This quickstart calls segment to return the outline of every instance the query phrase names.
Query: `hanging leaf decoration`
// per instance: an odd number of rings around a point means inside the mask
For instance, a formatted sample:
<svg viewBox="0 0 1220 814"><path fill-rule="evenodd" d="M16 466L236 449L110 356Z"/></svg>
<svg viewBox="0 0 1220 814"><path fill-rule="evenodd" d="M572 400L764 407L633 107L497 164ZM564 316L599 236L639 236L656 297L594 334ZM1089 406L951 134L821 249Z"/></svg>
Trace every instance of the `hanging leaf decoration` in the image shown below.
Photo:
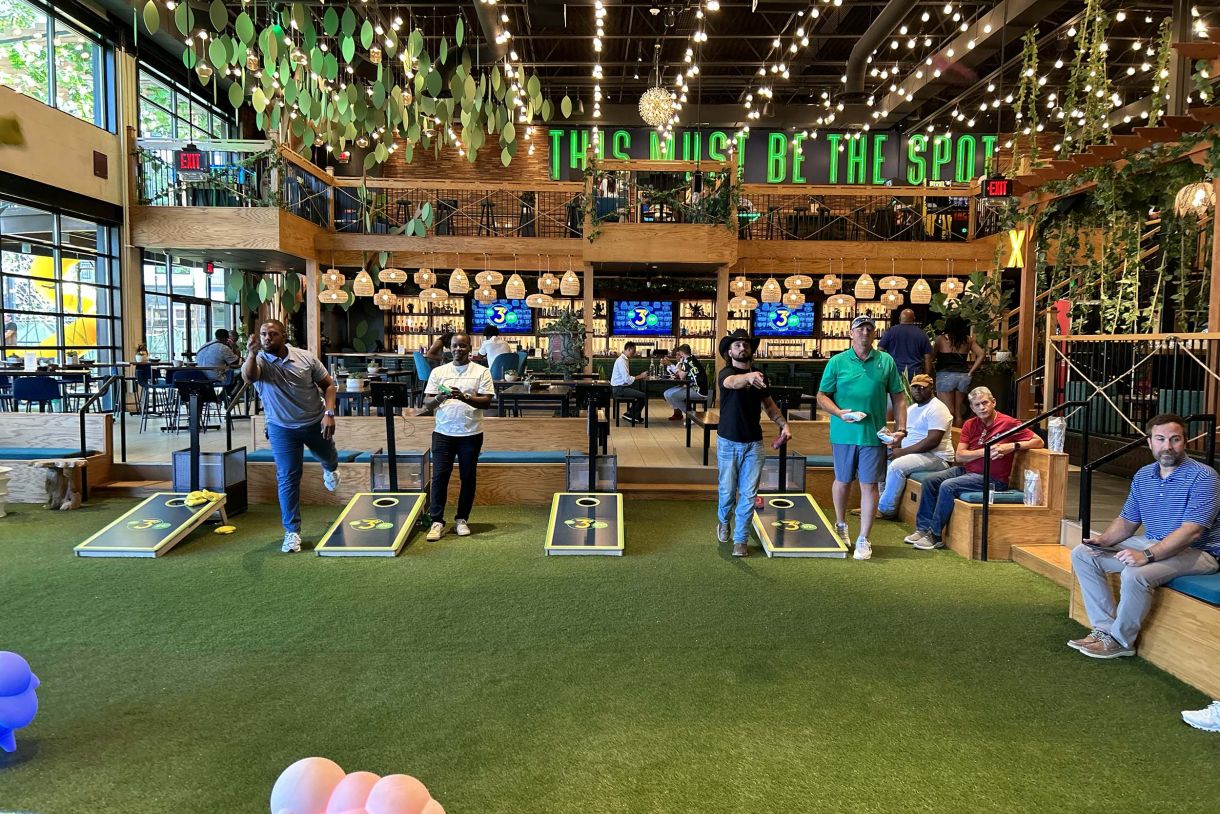
<svg viewBox="0 0 1220 814"><path fill-rule="evenodd" d="M179 33L183 36L189 35L195 24L195 17L193 9L186 3L179 3L174 10L174 17L175 25Z"/></svg>
<svg viewBox="0 0 1220 814"><path fill-rule="evenodd" d="M370 21L365 20L360 31L360 41L362 46L365 50L369 49L372 44L374 34L374 30Z"/></svg>
<svg viewBox="0 0 1220 814"><path fill-rule="evenodd" d="M209 8L208 16L214 30L220 32L224 30L229 20L228 13L224 5L223 0L213 0Z"/></svg>
<svg viewBox="0 0 1220 814"><path fill-rule="evenodd" d="M456 22L455 39L456 44L459 48L463 45L464 37L464 25L463 21L460 17Z"/></svg>
<svg viewBox="0 0 1220 814"><path fill-rule="evenodd" d="M323 18L323 32L328 36L333 37L339 29L339 15L333 6L327 8Z"/></svg>
<svg viewBox="0 0 1220 814"><path fill-rule="evenodd" d="M145 27L150 35L156 34L160 26L160 12L154 0L148 0L148 2L144 5L142 15Z"/></svg>
<svg viewBox="0 0 1220 814"><path fill-rule="evenodd" d="M341 29L344 35L350 37L354 35L357 25L357 19L355 14L350 6L345 9L342 18L342 22Z"/></svg>

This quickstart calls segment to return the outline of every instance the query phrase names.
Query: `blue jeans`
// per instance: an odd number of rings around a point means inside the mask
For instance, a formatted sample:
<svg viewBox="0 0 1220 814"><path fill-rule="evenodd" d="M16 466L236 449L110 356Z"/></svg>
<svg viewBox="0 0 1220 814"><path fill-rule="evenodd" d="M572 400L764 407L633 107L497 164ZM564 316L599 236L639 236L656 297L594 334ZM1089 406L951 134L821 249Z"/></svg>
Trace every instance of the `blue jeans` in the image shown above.
<svg viewBox="0 0 1220 814"><path fill-rule="evenodd" d="M940 538L953 510L955 499L963 493L982 490L984 481L983 475L975 473L967 473L962 467L957 466L923 479L921 497L916 517L916 529L931 532L936 538ZM1007 484L993 479L991 483L991 490L1006 490Z"/></svg>
<svg viewBox="0 0 1220 814"><path fill-rule="evenodd" d="M878 511L886 515L896 514L899 508L898 503L908 475L917 471L947 469L947 464L933 452L907 454L894 459L888 464L884 488L879 498Z"/></svg>
<svg viewBox="0 0 1220 814"><path fill-rule="evenodd" d="M719 471L718 488L718 523L728 524L731 512L735 516L733 543L745 543L751 525L754 503L760 480L764 456L763 442L737 442L717 436L717 462Z"/></svg>
<svg viewBox="0 0 1220 814"><path fill-rule="evenodd" d="M300 506L300 483L303 470L303 453L307 446L327 471L335 471L338 465L336 446L333 441L323 438L320 423L300 428L286 428L268 422L265 427L277 468L277 482L282 524L286 531L299 533L301 525Z"/></svg>

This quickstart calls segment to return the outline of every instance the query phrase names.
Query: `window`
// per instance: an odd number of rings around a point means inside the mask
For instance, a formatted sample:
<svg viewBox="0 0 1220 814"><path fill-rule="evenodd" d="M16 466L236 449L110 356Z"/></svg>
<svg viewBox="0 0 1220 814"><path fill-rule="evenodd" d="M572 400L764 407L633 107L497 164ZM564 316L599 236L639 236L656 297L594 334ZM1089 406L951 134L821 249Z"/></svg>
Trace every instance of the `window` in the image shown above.
<svg viewBox="0 0 1220 814"><path fill-rule="evenodd" d="M237 306L227 302L224 289L226 269L214 266L211 274L207 273L205 264L200 261L171 257L163 253L144 252L145 345L152 357L166 360L179 358L188 353L193 353L212 338L215 330L223 328L233 331L236 325Z"/></svg>
<svg viewBox="0 0 1220 814"><path fill-rule="evenodd" d="M140 137L149 138L182 139L196 141L229 138L233 128L232 119L207 102L197 97L181 85L142 66L139 75L140 96L139 103Z"/></svg>
<svg viewBox="0 0 1220 814"><path fill-rule="evenodd" d="M79 118L102 127L108 127L108 91L110 86L107 53L98 35L46 12L46 7L23 0L0 0L0 83Z"/></svg>
<svg viewBox="0 0 1220 814"><path fill-rule="evenodd" d="M102 365L119 361L121 344L120 309L114 227L71 216L34 208L0 199L0 317L5 327L0 352L8 359L21 359L27 353L63 363L65 353L73 352Z"/></svg>

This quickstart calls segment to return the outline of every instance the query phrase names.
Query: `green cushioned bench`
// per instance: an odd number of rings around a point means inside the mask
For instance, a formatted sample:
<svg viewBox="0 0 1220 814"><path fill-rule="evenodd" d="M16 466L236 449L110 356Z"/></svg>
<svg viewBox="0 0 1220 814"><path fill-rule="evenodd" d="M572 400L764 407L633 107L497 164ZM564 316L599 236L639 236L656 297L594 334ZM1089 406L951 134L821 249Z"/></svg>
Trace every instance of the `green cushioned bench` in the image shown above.
<svg viewBox="0 0 1220 814"><path fill-rule="evenodd" d="M566 462L567 450L541 451L507 451L489 450L480 452L479 463L544 464L562 464Z"/></svg>
<svg viewBox="0 0 1220 814"><path fill-rule="evenodd" d="M992 503L996 504L1015 505L1024 503L1024 493L1020 490L998 490L992 492ZM982 491L972 491L960 494L958 498L965 502L982 505L983 500L983 495Z"/></svg>
<svg viewBox="0 0 1220 814"><path fill-rule="evenodd" d="M371 460L371 453L354 450L338 450L338 463L368 462ZM247 454L247 461L251 463L265 463L274 462L274 456L272 450L268 448L262 448ZM308 463L319 463L318 458L308 449L304 449L304 461Z"/></svg>
<svg viewBox="0 0 1220 814"><path fill-rule="evenodd" d="M82 457L80 448L48 448L26 447L0 447L0 460L36 460L56 458L77 458ZM86 450L84 457L100 454L97 450Z"/></svg>
<svg viewBox="0 0 1220 814"><path fill-rule="evenodd" d="M833 455L808 455L806 458L806 466L816 468L833 468Z"/></svg>

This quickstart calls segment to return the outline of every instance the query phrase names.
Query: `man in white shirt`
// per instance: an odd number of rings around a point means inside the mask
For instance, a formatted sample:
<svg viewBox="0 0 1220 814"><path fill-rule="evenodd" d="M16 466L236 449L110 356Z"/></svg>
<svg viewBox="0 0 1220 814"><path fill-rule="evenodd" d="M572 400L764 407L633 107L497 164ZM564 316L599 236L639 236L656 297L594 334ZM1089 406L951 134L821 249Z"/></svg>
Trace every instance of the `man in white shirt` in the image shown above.
<svg viewBox="0 0 1220 814"><path fill-rule="evenodd" d="M434 413L436 417L431 449L432 465L430 512L432 524L426 540L437 541L445 534L444 516L448 487L456 456L458 462L461 485L455 521L455 531L460 537L472 534L468 522L475 498L477 464L483 441L483 410L491 405L495 390L488 368L471 361L471 341L469 335L458 333L451 340L452 361L432 369L425 390L424 414Z"/></svg>
<svg viewBox="0 0 1220 814"><path fill-rule="evenodd" d="M629 360L636 356L636 344L629 341L624 344L621 354L614 362L611 378L612 392L615 398L632 399L631 403L623 418L631 424L635 424L643 420L643 411L647 394L631 386L637 381L648 379L648 372L644 372L634 376L630 374Z"/></svg>
<svg viewBox="0 0 1220 814"><path fill-rule="evenodd" d="M496 358L505 352L511 352L511 348L508 343L499 337L499 328L493 325L486 325L483 330L484 339L475 357L490 370Z"/></svg>
<svg viewBox="0 0 1220 814"><path fill-rule="evenodd" d="M878 503L878 511L884 518L893 519L897 516L899 501L907 475L917 471L940 471L948 468L954 457L951 429L953 422L952 414L946 405L935 397L935 387L931 376L921 373L911 378L910 388L914 403L907 411L907 435L902 439L900 448L891 447L884 488Z"/></svg>

